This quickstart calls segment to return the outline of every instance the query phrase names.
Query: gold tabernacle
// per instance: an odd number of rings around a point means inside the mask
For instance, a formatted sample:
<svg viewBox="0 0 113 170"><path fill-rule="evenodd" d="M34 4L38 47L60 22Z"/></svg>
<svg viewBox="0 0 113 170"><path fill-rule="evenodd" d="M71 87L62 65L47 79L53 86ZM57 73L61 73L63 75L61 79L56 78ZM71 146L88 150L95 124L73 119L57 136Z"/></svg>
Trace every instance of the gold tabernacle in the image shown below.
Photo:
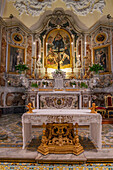
<svg viewBox="0 0 113 170"><path fill-rule="evenodd" d="M82 153L84 151L83 148L79 142L78 129L77 131L78 125L77 123L75 126L71 123L47 123L47 125L44 124L43 127L43 134L41 144L38 148L37 151L43 154L43 155L47 155L48 153L63 154L72 153L76 155L78 155ZM76 129L76 136L74 133L74 126Z"/></svg>

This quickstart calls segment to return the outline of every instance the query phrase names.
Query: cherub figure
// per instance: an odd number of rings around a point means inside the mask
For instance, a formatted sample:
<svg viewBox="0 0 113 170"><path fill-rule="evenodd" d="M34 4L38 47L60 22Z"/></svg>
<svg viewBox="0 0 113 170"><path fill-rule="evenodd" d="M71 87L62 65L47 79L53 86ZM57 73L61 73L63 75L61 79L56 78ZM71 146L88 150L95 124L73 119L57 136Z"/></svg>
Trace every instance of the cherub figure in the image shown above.
<svg viewBox="0 0 113 170"><path fill-rule="evenodd" d="M28 105L25 105L28 107L29 111L26 113L33 113L32 109L33 110L32 106L31 108L31 103L28 103Z"/></svg>
<svg viewBox="0 0 113 170"><path fill-rule="evenodd" d="M89 113L97 113L96 108L99 107L94 104L96 103L92 103L92 107L88 109L91 109L91 112Z"/></svg>

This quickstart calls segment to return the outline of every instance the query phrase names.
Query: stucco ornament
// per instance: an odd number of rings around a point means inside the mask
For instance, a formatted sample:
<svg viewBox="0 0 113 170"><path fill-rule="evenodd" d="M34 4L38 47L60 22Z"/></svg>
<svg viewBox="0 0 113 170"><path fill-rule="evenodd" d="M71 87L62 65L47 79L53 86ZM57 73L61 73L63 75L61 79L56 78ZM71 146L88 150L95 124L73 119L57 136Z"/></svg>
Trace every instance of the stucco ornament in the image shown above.
<svg viewBox="0 0 113 170"><path fill-rule="evenodd" d="M14 2L13 4L15 8L19 11L19 15L21 15L25 12L27 15L38 16L39 16L42 11L43 13L46 7L51 8L53 2L57 1L59 0L31 0L33 1L29 0L10 0L8 1L12 1ZM79 15L84 16L88 14L89 12L91 13L95 10L97 10L101 12L102 14L102 11L105 5L105 0L61 0L66 3L67 8L69 8L73 9L74 13L78 14Z"/></svg>
<svg viewBox="0 0 113 170"><path fill-rule="evenodd" d="M33 16L39 16L41 12L44 12L44 10L46 7L51 8L52 4L52 2L57 1L55 0L31 0L33 1L29 0L23 0L25 1L21 0L8 0L11 1L15 2L13 4L15 8L19 11L19 15L22 15L25 11L26 15L30 15L31 14Z"/></svg>
<svg viewBox="0 0 113 170"><path fill-rule="evenodd" d="M100 11L102 14L102 11L105 5L105 0L61 0L66 3L67 8L69 8L73 9L74 13L78 14L79 15L84 16L88 14L89 13L91 13L95 10Z"/></svg>

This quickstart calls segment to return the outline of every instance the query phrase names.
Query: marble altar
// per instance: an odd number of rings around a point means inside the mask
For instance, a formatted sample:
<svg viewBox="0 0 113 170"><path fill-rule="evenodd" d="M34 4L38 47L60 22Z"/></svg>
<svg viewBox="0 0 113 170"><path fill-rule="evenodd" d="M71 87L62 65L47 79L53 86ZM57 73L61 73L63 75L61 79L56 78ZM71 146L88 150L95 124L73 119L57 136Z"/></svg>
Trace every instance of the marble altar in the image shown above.
<svg viewBox="0 0 113 170"><path fill-rule="evenodd" d="M102 117L99 113L95 114L94 113L90 113L90 110L86 109L75 109L77 110L71 109L45 109L37 109L33 110L33 113L24 113L22 117L22 125L23 143L23 149L25 149L25 147L28 141L30 141L32 138L32 125L43 125L43 123L47 124L48 123L61 123L65 122L70 123L74 123L72 124L78 123L78 125L89 125L90 129L90 136L93 142L97 147L99 149L101 149L102 145L101 139L102 125Z"/></svg>

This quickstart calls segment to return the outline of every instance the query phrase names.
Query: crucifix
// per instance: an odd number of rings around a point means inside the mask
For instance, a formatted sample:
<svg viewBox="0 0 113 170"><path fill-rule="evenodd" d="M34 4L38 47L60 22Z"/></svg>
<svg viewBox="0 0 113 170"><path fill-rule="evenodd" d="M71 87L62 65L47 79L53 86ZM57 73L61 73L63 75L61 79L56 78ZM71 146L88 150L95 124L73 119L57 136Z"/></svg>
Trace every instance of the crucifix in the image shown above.
<svg viewBox="0 0 113 170"><path fill-rule="evenodd" d="M58 51L54 51L58 54L57 60L58 64L58 70L60 70L60 62L62 58L60 55L61 54L59 53L64 51L60 50L61 47L60 42L57 47L58 49Z"/></svg>

